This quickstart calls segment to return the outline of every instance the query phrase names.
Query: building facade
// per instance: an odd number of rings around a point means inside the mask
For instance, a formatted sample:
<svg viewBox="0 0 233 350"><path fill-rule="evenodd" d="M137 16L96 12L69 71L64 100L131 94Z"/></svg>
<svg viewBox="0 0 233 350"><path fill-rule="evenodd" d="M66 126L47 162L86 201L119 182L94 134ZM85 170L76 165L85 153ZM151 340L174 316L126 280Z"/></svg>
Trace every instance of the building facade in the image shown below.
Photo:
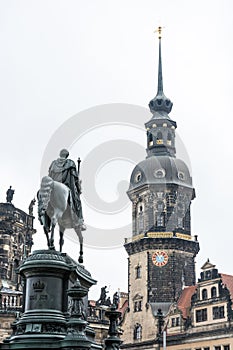
<svg viewBox="0 0 233 350"><path fill-rule="evenodd" d="M22 310L23 290L22 282L19 275L17 273L17 269L25 258L30 254L33 241L32 235L36 232L33 226L34 216L31 208L29 215L20 209L16 208L12 203L8 202L5 203L0 203L0 257L1 255L0 264L0 342L11 333L11 324Z"/></svg>

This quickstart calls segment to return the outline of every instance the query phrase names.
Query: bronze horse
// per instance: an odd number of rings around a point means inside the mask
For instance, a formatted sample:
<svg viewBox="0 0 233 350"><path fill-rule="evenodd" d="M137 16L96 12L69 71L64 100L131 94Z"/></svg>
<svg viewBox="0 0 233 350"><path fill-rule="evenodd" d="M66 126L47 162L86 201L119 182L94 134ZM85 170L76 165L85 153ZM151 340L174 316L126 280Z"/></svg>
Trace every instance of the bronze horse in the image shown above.
<svg viewBox="0 0 233 350"><path fill-rule="evenodd" d="M63 238L65 229L70 228L74 229L79 239L80 246L79 259L78 258L79 263L83 263L83 245L82 226L83 226L74 211L72 210L70 198L70 190L67 186L62 183L55 181L49 176L42 177L41 185L40 189L38 193L38 206L39 222L43 225L44 231L46 235L47 240L48 248L52 250L55 249L54 242L54 230L57 223L59 227L60 238L59 242L60 250L62 253L62 247L64 243L64 238ZM49 238L49 233L51 234Z"/></svg>

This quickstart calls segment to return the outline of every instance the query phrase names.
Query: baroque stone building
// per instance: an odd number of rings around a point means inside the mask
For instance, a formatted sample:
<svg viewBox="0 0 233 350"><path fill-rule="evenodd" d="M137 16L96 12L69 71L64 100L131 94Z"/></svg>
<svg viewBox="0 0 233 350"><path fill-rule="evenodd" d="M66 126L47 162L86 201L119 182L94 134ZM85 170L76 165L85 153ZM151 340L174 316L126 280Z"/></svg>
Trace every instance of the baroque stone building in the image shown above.
<svg viewBox="0 0 233 350"><path fill-rule="evenodd" d="M233 346L233 313L232 309L233 299L233 276L221 273L219 273L217 268L208 260L202 267L202 271L196 285L188 286L184 287L178 299L170 304L167 310L163 312L150 306L146 308L142 305L140 310L132 310L130 324L128 329L131 329L131 335L128 340L124 331L123 335L124 341L122 348L136 349L140 348L147 349L160 349L161 347L173 350L230 350ZM125 332L125 322L128 316L126 311L122 327ZM140 318L136 324L135 319L138 315L140 312ZM127 313L130 314L130 309Z"/></svg>
<svg viewBox="0 0 233 350"><path fill-rule="evenodd" d="M30 254L33 241L32 236L36 231L33 226L34 217L31 209L29 215L20 209L16 208L10 201L5 203L0 203L0 282L0 341L11 333L11 323L14 321L17 314L22 311L22 286L20 277L17 273L17 269L22 261Z"/></svg>
<svg viewBox="0 0 233 350"><path fill-rule="evenodd" d="M122 337L123 343L122 348L134 349L139 348L148 349L166 346L171 349L220 350L229 350L233 346L232 303L233 291L232 287L233 277L218 273L217 269L208 261L203 266L201 277L196 285L195 264L195 258L199 250L199 244L196 235L191 235L191 203L196 198L189 169L183 160L176 158L175 130L177 126L175 121L170 118L169 114L172 109L172 101L166 97L163 91L162 61L161 52L161 26L158 30L159 36L158 89L155 97L150 101L149 107L153 117L145 124L147 135L147 155L146 159L137 164L132 172L128 194L132 204L132 237L125 242L125 248L128 254L128 309L124 316L121 326L123 331Z"/></svg>

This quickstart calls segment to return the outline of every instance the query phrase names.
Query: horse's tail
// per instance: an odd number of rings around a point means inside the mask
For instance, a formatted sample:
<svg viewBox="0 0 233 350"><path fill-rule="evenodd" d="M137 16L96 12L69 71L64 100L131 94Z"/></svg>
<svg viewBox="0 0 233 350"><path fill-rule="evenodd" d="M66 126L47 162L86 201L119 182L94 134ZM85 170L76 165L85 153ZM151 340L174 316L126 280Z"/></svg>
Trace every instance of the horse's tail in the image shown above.
<svg viewBox="0 0 233 350"><path fill-rule="evenodd" d="M48 176L44 176L42 179L41 184L40 191L39 189L39 194L40 210L44 212L47 210L50 199L50 196L54 186L54 182L53 179Z"/></svg>

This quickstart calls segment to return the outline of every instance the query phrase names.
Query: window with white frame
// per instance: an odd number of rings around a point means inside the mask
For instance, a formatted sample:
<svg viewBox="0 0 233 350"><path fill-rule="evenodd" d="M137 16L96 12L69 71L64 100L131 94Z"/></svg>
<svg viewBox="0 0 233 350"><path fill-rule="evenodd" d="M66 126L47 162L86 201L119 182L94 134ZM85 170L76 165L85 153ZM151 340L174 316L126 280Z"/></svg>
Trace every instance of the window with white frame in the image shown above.
<svg viewBox="0 0 233 350"><path fill-rule="evenodd" d="M214 320L217 319L225 318L225 315L224 306L219 306L221 307L216 306L215 308L214 306L212 310L213 314L213 318Z"/></svg>
<svg viewBox="0 0 233 350"><path fill-rule="evenodd" d="M196 322L202 322L207 321L207 308L203 308L205 309L196 310Z"/></svg>

